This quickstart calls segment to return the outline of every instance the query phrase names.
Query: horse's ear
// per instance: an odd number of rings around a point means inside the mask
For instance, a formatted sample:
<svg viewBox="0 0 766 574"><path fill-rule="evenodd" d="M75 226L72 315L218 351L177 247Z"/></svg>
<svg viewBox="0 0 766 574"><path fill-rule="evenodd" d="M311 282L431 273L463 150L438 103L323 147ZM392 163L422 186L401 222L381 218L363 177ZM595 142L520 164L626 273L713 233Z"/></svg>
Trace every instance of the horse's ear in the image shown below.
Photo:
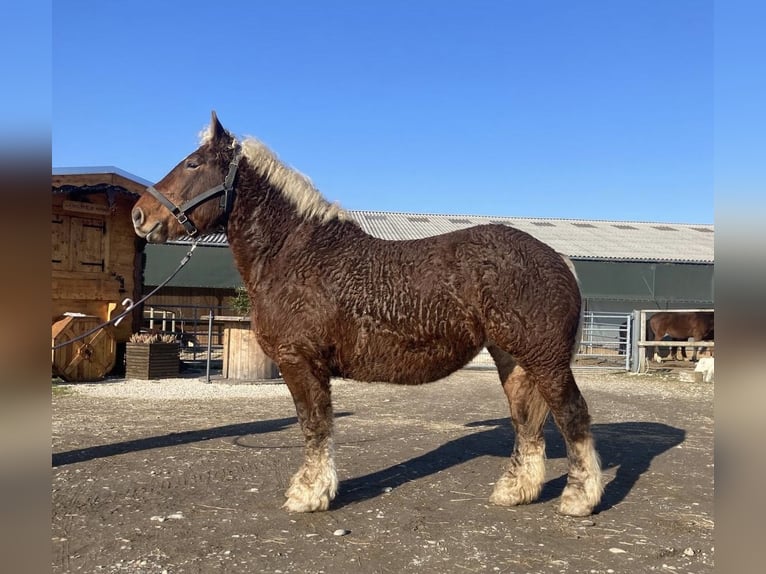
<svg viewBox="0 0 766 574"><path fill-rule="evenodd" d="M215 111L213 110L211 113L211 125L210 132L212 135L212 141L219 141L225 137L227 133L218 119Z"/></svg>

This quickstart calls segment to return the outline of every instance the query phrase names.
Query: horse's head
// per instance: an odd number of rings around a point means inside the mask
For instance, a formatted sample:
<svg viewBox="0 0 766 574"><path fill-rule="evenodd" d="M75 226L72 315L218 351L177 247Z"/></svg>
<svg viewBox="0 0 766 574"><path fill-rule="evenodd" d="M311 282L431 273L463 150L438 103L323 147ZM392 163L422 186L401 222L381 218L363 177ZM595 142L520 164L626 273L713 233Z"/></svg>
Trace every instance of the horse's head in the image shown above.
<svg viewBox="0 0 766 574"><path fill-rule="evenodd" d="M233 186L239 157L236 140L225 130L213 111L210 128L203 137L202 145L175 166L156 186L148 188L132 209L132 220L136 234L153 243L160 243L188 235L202 234L213 231L230 208L233 200Z"/></svg>

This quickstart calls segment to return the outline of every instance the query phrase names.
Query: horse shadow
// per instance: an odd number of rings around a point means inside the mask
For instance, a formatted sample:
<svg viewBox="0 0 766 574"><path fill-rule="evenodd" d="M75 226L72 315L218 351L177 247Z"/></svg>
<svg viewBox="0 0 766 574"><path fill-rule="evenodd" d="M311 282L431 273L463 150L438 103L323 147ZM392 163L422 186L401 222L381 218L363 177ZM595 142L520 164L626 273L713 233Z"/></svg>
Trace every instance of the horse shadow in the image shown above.
<svg viewBox="0 0 766 574"><path fill-rule="evenodd" d="M379 496L386 487L394 488L479 457L487 456L508 458L513 446L513 431L508 418L468 423L466 427L489 428L448 442L433 450L406 461L375 472L343 481L331 508L339 508ZM648 470L654 458L684 441L687 432L681 429L655 422L623 422L591 425L604 471L616 469L614 477L606 486L600 503L594 510L594 514L609 509L624 500L642 474ZM547 459L566 458L566 452L563 439L555 426L549 421L544 430L546 442ZM566 474L545 483L538 501L543 502L559 497L566 483ZM501 471L498 467L498 478Z"/></svg>
<svg viewBox="0 0 766 574"><path fill-rule="evenodd" d="M206 429L187 431L137 439L71 450L52 454L52 464L54 468L71 464L135 452L231 437L236 439L249 435L258 435L281 431L292 427L298 423L297 417L286 417L282 418L228 425ZM335 413L335 418L348 416L352 414L348 412Z"/></svg>

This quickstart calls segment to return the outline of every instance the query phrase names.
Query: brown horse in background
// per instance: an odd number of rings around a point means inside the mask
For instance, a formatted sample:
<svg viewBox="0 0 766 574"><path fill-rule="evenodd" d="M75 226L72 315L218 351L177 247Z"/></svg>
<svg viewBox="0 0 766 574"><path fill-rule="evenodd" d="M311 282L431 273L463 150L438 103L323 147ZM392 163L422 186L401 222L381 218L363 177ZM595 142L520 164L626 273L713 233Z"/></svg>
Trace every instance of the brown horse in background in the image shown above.
<svg viewBox="0 0 766 574"><path fill-rule="evenodd" d="M198 148L138 200L131 215L137 235L153 242L210 232L222 225L251 300L253 333L266 354L276 362L292 395L305 441L305 460L287 488L285 506L289 511L306 512L327 509L338 488L332 434L331 376L340 376L357 380L417 384L438 380L467 364L485 345L496 363L516 433L509 467L497 482L490 500L497 505L514 505L531 502L539 496L545 478L543 425L550 411L565 440L569 461L568 481L561 498L561 513L580 516L590 514L602 495L602 476L590 428L590 415L569 366L579 341L581 295L571 262L525 232L502 225L485 225L419 240L389 241L370 236L340 208L326 201L305 177L281 163L263 144L251 138L240 142L223 128L213 112L212 121Z"/></svg>
<svg viewBox="0 0 766 574"><path fill-rule="evenodd" d="M660 341L667 337L674 341L688 341L690 337L695 341L709 341L714 339L714 312L657 312L650 318L648 326L653 336L653 341ZM677 348L671 346L669 358L675 359L677 355ZM661 362L662 358L658 352L659 348L655 347L654 361ZM698 350L695 346L691 361L697 361ZM683 359L687 359L685 347L681 346L681 354Z"/></svg>

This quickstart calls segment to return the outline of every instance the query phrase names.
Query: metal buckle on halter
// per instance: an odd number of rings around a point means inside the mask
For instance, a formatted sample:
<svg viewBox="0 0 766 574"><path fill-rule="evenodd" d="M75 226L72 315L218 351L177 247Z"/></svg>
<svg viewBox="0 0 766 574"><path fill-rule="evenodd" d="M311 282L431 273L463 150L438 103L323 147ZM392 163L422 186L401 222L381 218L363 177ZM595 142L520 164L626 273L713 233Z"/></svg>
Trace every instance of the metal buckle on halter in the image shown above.
<svg viewBox="0 0 766 574"><path fill-rule="evenodd" d="M184 228L188 236L193 238L200 232L193 223L189 219L185 212L181 211L175 214L174 214L177 220Z"/></svg>

